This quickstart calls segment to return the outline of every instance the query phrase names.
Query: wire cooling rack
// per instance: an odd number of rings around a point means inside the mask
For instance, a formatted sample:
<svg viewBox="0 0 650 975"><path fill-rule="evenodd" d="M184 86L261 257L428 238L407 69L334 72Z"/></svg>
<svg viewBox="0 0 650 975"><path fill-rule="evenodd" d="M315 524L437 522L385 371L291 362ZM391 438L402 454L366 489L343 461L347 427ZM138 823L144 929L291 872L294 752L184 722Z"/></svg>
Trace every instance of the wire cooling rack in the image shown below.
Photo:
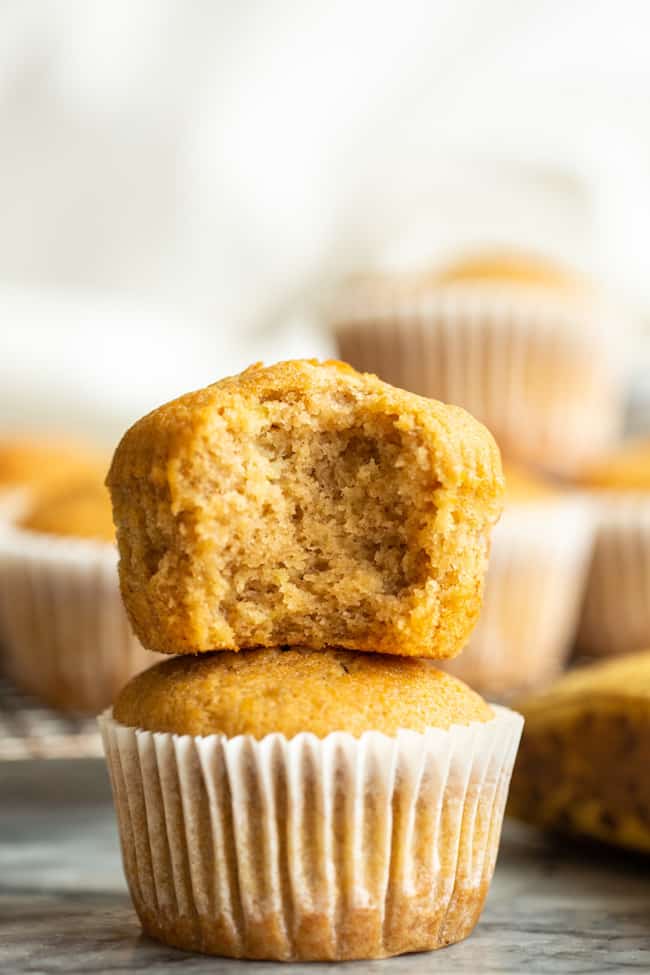
<svg viewBox="0 0 650 975"><path fill-rule="evenodd" d="M82 758L102 756L101 740L95 719L87 717L71 717L48 709L33 699L19 692L7 679L0 675L0 760L20 760L36 758Z"/></svg>

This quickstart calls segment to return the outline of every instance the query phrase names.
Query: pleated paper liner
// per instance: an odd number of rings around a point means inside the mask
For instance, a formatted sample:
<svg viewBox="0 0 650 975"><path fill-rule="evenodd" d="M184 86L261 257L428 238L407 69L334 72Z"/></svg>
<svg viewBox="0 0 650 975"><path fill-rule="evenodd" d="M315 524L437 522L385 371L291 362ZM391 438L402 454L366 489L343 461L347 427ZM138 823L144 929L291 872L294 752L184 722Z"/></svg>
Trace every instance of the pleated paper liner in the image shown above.
<svg viewBox="0 0 650 975"><path fill-rule="evenodd" d="M182 736L137 730L118 724L107 711L100 720L116 805L126 876L144 932L167 943L186 949L239 958L298 960L374 958L444 946L468 936L479 917L495 866L506 795L523 722L519 715L498 707L490 722L417 733L402 730L395 738L371 731L358 738L336 732L323 739L305 733L288 740L276 733L262 739Z"/></svg>
<svg viewBox="0 0 650 975"><path fill-rule="evenodd" d="M650 493L613 492L602 493L597 499L598 521L595 544L589 573L578 633L578 651L587 656L605 656L625 653L650 647Z"/></svg>
<svg viewBox="0 0 650 975"><path fill-rule="evenodd" d="M6 526L0 532L0 629L3 647L3 668L16 685L52 707L71 712L96 713L111 703L116 693L131 676L155 662L159 657L144 650L131 631L121 600L117 575L117 550L112 544L44 535Z"/></svg>
<svg viewBox="0 0 650 975"><path fill-rule="evenodd" d="M439 665L482 693L505 699L544 685L562 670L573 646L593 543L594 515L592 505L577 495L563 499L552 498L542 503L520 504L507 508L494 530L481 615L467 647L453 660L444 662Z"/></svg>
<svg viewBox="0 0 650 975"><path fill-rule="evenodd" d="M406 294L402 291L373 293L366 288L338 305L331 315L340 357L360 370L376 373L385 381L412 391L464 407L490 428L501 448L511 457L563 474L570 473L610 444L622 425L622 397L614 355L595 306L534 290L452 285Z"/></svg>

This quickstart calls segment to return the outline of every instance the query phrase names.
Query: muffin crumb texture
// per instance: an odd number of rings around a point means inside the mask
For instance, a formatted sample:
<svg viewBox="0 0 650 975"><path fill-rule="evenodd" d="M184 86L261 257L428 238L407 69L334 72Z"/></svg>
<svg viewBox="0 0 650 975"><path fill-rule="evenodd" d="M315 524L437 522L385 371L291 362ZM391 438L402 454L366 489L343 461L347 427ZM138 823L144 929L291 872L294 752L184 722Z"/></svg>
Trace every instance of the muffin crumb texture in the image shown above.
<svg viewBox="0 0 650 975"><path fill-rule="evenodd" d="M121 557L120 574L124 600L137 635L148 648L173 653L291 644L344 646L353 649L444 658L455 655L465 643L480 609L490 530L501 510L503 484L498 451L490 433L464 411L406 393L336 362L295 361L268 367L254 366L239 375L183 397L149 414L126 434L115 455L109 478Z"/></svg>
<svg viewBox="0 0 650 975"><path fill-rule="evenodd" d="M276 731L289 738L306 731L321 737L341 730L358 737L366 731L375 730L393 736L402 728L421 733L430 727L441 728L490 721L494 714L488 704L461 681L434 668L428 661L333 649L314 651L302 648L285 648L213 653L195 657L181 656L165 661L136 676L120 693L114 707L114 718L122 724L150 731L201 736L220 733L230 737L246 734L258 739Z"/></svg>

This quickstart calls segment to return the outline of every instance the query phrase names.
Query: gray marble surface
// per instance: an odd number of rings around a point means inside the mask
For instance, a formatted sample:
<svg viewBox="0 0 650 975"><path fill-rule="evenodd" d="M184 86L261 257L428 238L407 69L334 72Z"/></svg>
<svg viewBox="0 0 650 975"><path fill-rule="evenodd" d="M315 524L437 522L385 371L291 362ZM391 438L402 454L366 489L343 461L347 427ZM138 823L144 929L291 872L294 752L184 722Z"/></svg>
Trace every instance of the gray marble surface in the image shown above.
<svg viewBox="0 0 650 975"><path fill-rule="evenodd" d="M182 973L186 975L271 975L275 972L305 971L312 975L331 970L399 975L486 973L539 975L550 973L650 972L650 860L587 846L560 846L524 829L508 824L487 906L475 932L466 942L432 954L412 955L380 962L339 965L316 964L291 966L232 961L187 954L162 946L141 936L124 884L107 781L102 762L0 763L0 972L7 975L63 973Z"/></svg>

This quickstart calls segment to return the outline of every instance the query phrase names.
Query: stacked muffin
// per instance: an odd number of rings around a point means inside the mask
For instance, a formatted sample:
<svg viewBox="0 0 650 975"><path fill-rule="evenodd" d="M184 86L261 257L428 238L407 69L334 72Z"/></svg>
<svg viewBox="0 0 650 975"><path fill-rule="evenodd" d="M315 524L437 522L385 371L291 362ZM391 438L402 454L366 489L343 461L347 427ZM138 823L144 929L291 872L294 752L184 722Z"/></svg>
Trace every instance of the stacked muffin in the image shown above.
<svg viewBox="0 0 650 975"><path fill-rule="evenodd" d="M108 474L120 551L120 578L125 604L137 635L149 649L182 655L135 677L101 719L130 889L145 932L177 946L231 956L303 960L377 957L439 947L468 935L478 918L494 867L505 798L521 728L520 716L485 703L476 693L423 658L450 658L463 647L478 616L491 527L500 514L503 486L498 451L489 433L462 410L408 394L338 363L302 361L252 369L155 410L126 433Z"/></svg>

